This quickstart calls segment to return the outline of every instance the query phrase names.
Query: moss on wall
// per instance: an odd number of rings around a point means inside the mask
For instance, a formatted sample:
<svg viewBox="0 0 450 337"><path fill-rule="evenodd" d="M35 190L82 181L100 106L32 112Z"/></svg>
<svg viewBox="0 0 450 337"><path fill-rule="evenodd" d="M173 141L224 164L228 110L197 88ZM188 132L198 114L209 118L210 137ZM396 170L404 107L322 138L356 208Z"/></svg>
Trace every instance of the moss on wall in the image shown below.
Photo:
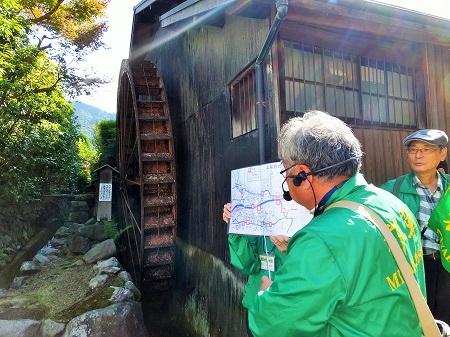
<svg viewBox="0 0 450 337"><path fill-rule="evenodd" d="M177 243L177 252L174 282L175 296L172 304L173 310L181 311L180 317L184 317L200 336L208 337L235 336L246 336L246 312L241 304L246 279L232 267L219 259L195 246L190 245L178 238Z"/></svg>

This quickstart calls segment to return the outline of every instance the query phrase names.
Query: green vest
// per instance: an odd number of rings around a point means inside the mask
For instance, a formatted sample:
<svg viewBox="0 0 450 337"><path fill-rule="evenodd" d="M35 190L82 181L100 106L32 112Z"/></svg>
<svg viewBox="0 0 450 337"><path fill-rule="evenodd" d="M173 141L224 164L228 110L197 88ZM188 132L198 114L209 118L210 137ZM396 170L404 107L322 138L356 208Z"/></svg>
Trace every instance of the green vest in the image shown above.
<svg viewBox="0 0 450 337"><path fill-rule="evenodd" d="M408 206L414 215L416 216L419 211L420 205L420 197L417 192L413 184L414 171L408 174L388 181L381 185L381 188L395 195ZM450 175L437 172L441 175L443 186L444 191L448 188L450 179Z"/></svg>
<svg viewBox="0 0 450 337"><path fill-rule="evenodd" d="M346 208L333 208L322 214L315 217L289 240L286 260L278 271L274 282L268 290L258 293L249 310L249 325L255 337L262 336L273 337L312 336L335 337L371 336L420 337L423 332L407 287L396 263L383 236L376 227L358 214ZM358 174L351 178L331 196L325 207L338 200L349 200L365 204L379 215L392 229L414 271L415 278L425 296L426 292L421 247L420 230L414 216L407 207L391 194L367 183L362 175Z"/></svg>
<svg viewBox="0 0 450 337"><path fill-rule="evenodd" d="M261 268L261 264L260 255L265 255L264 242L264 237L234 235L229 235L228 238L231 264L243 273L243 274L248 276L248 280L244 290L242 304L247 310L250 306L252 301L260 288L262 276L268 276L268 271ZM268 237L266 237L267 250L271 252L275 258L275 272L284 262L286 255L278 250ZM275 273L271 271L271 278L274 279Z"/></svg>

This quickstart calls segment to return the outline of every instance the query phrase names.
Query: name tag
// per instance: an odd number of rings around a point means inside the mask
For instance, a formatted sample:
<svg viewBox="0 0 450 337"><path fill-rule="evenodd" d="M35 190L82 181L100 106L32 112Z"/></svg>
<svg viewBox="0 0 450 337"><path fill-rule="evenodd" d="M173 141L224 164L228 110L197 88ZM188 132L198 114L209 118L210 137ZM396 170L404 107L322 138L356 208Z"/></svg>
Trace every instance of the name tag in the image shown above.
<svg viewBox="0 0 450 337"><path fill-rule="evenodd" d="M275 258L273 254L268 254L268 256L266 255L260 255L261 267L261 269L266 270L275 271Z"/></svg>

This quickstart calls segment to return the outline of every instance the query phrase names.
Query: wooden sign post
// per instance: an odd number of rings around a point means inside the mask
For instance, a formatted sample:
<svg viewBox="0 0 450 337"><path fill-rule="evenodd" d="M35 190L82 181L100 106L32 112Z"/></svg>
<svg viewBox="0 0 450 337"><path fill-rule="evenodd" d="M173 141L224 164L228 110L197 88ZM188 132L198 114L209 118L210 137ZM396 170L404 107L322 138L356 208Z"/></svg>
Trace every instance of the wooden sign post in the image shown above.
<svg viewBox="0 0 450 337"><path fill-rule="evenodd" d="M113 171L117 172L118 171L108 165L105 165L100 168L92 172L93 173L97 172L98 177L97 192L96 205L97 221L104 218L111 220L112 201L112 181Z"/></svg>

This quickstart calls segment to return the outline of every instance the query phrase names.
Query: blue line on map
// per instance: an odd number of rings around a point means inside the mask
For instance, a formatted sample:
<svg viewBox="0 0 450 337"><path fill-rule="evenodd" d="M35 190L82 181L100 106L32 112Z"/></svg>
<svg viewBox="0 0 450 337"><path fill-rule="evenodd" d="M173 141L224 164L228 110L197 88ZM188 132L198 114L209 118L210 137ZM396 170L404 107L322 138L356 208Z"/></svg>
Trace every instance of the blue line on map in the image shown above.
<svg viewBox="0 0 450 337"><path fill-rule="evenodd" d="M272 199L273 200L268 200L261 202L263 203L258 204L255 206L256 205L250 206L246 206L243 204L238 204L231 209L234 210L239 207L241 207L247 209L255 209L253 208L261 206L269 202L272 202L277 201Z"/></svg>

